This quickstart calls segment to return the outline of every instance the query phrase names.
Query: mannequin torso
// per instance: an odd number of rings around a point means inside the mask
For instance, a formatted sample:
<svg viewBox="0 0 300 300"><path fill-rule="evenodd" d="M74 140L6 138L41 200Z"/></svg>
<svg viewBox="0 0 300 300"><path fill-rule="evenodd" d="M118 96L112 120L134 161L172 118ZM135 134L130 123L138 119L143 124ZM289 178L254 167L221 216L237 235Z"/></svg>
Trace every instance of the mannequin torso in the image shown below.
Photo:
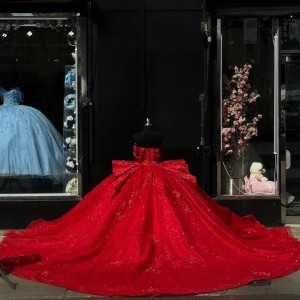
<svg viewBox="0 0 300 300"><path fill-rule="evenodd" d="M145 126L143 130L142 131L135 134L134 133L134 138L135 142L138 147L149 148L160 148L163 139L163 135L160 133L156 131L150 126Z"/></svg>

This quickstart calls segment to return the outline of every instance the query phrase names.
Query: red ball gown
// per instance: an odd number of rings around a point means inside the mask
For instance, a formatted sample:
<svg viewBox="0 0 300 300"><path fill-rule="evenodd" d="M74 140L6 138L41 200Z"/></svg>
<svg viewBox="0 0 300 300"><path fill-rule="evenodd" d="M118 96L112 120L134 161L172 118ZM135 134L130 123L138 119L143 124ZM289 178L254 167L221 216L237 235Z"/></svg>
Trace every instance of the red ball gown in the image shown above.
<svg viewBox="0 0 300 300"><path fill-rule="evenodd" d="M293 237L286 227L267 228L255 220L252 216L240 217L226 208L220 206L197 186L195 177L190 174L184 160L160 161L160 150L153 148L142 148L135 146L133 151L137 161L113 161L113 173L86 195L77 206L55 221L37 220L26 229L6 232L6 236L0 245L0 259L11 257L39 255L39 260L25 264L14 264L10 272L20 277L60 286L73 290L100 295L119 296L158 295L179 295L196 294L237 287L257 280L274 278L288 274L300 268L300 242Z"/></svg>

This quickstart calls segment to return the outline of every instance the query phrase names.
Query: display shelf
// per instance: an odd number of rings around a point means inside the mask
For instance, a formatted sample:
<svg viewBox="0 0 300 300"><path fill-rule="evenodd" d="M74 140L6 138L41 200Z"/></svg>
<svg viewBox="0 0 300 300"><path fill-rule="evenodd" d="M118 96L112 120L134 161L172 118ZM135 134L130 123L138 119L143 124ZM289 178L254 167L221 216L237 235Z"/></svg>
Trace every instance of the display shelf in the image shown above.
<svg viewBox="0 0 300 300"><path fill-rule="evenodd" d="M78 188L79 184L78 161L78 154L77 113L77 82L75 69L74 65L66 65L65 68L64 95L63 135L64 158L65 162L64 183L63 181L65 194L66 193L78 195L79 190Z"/></svg>

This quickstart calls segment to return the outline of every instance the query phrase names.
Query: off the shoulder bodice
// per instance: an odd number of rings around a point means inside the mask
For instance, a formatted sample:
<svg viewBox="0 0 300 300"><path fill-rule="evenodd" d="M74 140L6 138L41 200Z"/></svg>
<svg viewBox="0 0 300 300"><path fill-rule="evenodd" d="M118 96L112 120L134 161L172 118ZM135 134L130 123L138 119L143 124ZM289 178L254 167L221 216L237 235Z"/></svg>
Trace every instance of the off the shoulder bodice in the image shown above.
<svg viewBox="0 0 300 300"><path fill-rule="evenodd" d="M161 149L159 148L145 148L139 147L136 145L134 145L133 153L136 160L136 161L141 163L145 162L156 163L160 161L161 159Z"/></svg>
<svg viewBox="0 0 300 300"><path fill-rule="evenodd" d="M13 88L8 91L2 88L0 88L0 95L2 98L3 102L3 106L12 106L19 105L23 100L23 94L19 88Z"/></svg>

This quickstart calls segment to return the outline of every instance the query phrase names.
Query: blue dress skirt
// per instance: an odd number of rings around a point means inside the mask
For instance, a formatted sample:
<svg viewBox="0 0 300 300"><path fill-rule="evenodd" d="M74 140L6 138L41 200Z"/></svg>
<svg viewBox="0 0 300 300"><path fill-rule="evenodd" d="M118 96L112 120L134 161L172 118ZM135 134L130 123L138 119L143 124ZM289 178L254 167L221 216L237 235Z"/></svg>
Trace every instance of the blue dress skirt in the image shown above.
<svg viewBox="0 0 300 300"><path fill-rule="evenodd" d="M36 176L53 178L60 181L64 171L63 142L63 138L46 116L38 110L32 107L20 104L23 102L23 92L18 88L13 88L8 91L0 87L0 93L3 103L0 107L0 176Z"/></svg>

